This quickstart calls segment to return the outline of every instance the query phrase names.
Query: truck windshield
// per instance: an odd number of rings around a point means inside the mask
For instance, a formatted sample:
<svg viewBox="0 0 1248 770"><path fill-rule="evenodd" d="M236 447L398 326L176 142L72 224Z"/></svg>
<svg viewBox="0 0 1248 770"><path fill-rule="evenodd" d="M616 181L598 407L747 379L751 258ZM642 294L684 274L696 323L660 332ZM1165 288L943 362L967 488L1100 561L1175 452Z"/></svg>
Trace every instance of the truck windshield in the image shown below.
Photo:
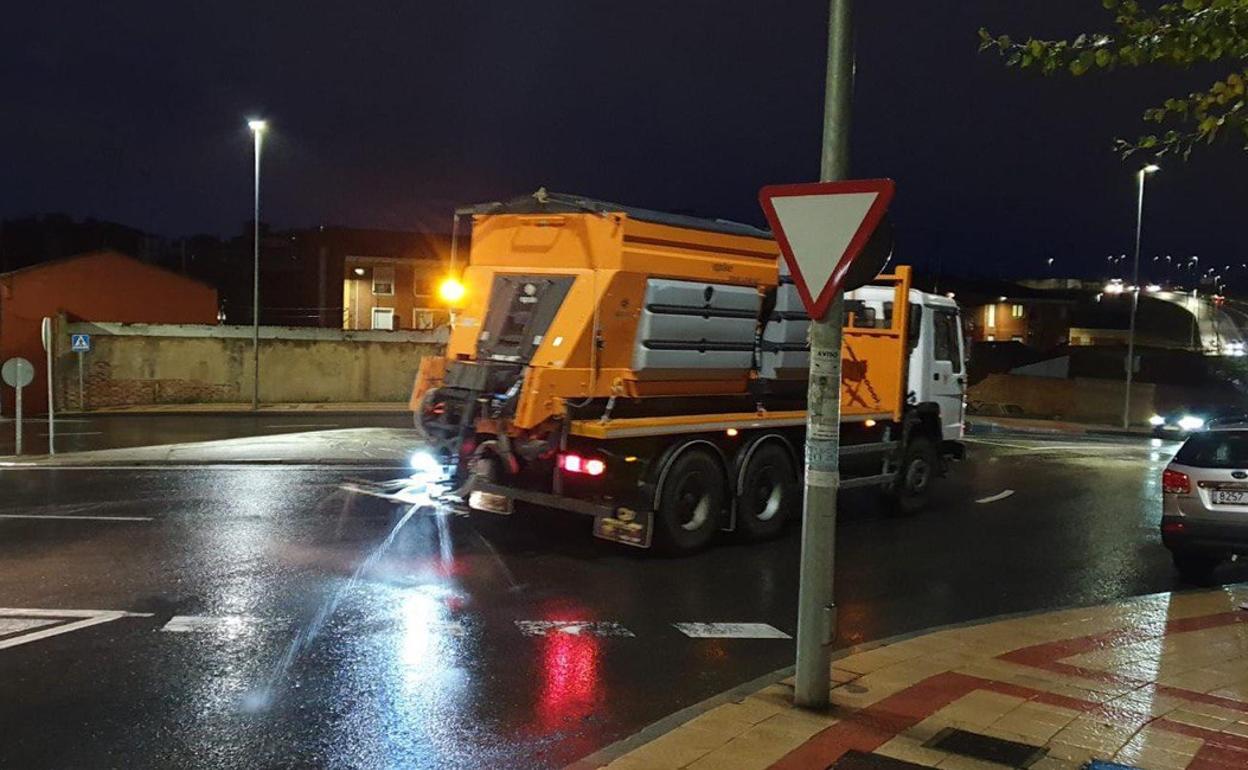
<svg viewBox="0 0 1248 770"><path fill-rule="evenodd" d="M1240 468L1248 468L1248 431L1213 431L1192 435L1181 448L1175 458L1175 462L1184 465L1196 467L1221 469Z"/></svg>

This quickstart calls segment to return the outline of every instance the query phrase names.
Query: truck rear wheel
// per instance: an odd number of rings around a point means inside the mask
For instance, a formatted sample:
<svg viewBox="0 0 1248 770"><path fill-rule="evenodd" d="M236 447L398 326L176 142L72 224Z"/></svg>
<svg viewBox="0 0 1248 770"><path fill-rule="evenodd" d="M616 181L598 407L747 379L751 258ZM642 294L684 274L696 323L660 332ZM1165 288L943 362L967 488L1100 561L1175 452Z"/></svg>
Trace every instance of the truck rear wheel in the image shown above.
<svg viewBox="0 0 1248 770"><path fill-rule="evenodd" d="M906 448L899 465L896 478L888 489L889 505L892 512L898 515L912 515L927 506L931 490L940 471L940 459L934 443L930 439L923 437L918 437L911 440Z"/></svg>
<svg viewBox="0 0 1248 770"><path fill-rule="evenodd" d="M722 511L725 507L727 481L720 463L710 452L695 448L683 452L674 460L665 473L655 517L656 543L662 551L675 554L692 552L706 546L721 526Z"/></svg>
<svg viewBox="0 0 1248 770"><path fill-rule="evenodd" d="M737 526L746 537L752 539L765 539L779 534L787 521L798 508L798 491L793 463L787 451L775 442L768 441L757 447L750 456L743 471L741 485L736 499Z"/></svg>

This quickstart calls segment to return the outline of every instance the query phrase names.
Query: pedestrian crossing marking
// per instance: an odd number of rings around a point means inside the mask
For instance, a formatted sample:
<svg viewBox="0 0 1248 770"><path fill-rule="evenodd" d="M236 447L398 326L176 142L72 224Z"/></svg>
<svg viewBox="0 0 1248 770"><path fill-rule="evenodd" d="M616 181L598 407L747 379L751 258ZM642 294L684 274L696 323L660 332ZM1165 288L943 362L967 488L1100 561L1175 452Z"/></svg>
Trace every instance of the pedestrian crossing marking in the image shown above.
<svg viewBox="0 0 1248 770"><path fill-rule="evenodd" d="M766 623L747 623L676 623L672 624L683 634L691 638L790 639L790 635Z"/></svg>
<svg viewBox="0 0 1248 770"><path fill-rule="evenodd" d="M631 638L636 635L619 623L608 621L557 621L535 620L516 620L515 624L522 634L529 637L543 637L561 634L576 636L585 636Z"/></svg>

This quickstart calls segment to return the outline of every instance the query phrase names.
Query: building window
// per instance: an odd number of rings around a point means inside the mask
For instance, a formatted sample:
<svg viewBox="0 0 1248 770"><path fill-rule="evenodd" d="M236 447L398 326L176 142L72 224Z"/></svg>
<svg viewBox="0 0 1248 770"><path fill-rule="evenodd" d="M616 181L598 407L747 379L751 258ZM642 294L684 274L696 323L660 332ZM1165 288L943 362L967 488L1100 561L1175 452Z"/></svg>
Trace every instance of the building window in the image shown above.
<svg viewBox="0 0 1248 770"><path fill-rule="evenodd" d="M394 310L391 308L376 307L372 309L372 329L377 330L394 330L394 321L395 317Z"/></svg>
<svg viewBox="0 0 1248 770"><path fill-rule="evenodd" d="M995 335L990 334L986 336L986 341L992 342L995 341Z"/></svg>
<svg viewBox="0 0 1248 770"><path fill-rule="evenodd" d="M1024 339L1022 336L1018 336L1016 335L1010 339L1014 342L1020 343L1024 343Z"/></svg>
<svg viewBox="0 0 1248 770"><path fill-rule="evenodd" d="M985 311L986 323L986 327L991 328L995 328L996 314L996 305L988 305Z"/></svg>
<svg viewBox="0 0 1248 770"><path fill-rule="evenodd" d="M1024 317L1024 306L1020 304L1013 304L1011 309L1011 313L1012 317L1016 319L1020 319Z"/></svg>
<svg viewBox="0 0 1248 770"><path fill-rule="evenodd" d="M394 278L395 272L393 267L379 267L373 267L373 272L372 293L376 296L390 296L394 294Z"/></svg>

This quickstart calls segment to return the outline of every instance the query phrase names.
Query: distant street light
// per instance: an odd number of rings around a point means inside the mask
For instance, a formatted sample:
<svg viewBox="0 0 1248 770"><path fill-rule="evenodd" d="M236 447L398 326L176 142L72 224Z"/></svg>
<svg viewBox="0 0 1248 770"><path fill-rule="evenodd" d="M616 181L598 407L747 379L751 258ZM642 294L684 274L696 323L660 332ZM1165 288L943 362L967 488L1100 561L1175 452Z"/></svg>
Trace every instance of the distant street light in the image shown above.
<svg viewBox="0 0 1248 770"><path fill-rule="evenodd" d="M253 261L253 410L257 410L259 405L260 368L259 363L259 308L260 258L260 182L262 139L267 127L267 121L252 118L247 124L254 137Z"/></svg>
<svg viewBox="0 0 1248 770"><path fill-rule="evenodd" d="M1131 305L1126 366L1123 417L1123 428L1129 427L1131 395L1134 361L1134 344L1136 321L1139 299L1139 262L1141 245L1145 182L1147 176L1160 170L1160 166L1149 164L1137 171L1138 194L1137 199L1137 222L1133 268L1132 304Z"/></svg>

